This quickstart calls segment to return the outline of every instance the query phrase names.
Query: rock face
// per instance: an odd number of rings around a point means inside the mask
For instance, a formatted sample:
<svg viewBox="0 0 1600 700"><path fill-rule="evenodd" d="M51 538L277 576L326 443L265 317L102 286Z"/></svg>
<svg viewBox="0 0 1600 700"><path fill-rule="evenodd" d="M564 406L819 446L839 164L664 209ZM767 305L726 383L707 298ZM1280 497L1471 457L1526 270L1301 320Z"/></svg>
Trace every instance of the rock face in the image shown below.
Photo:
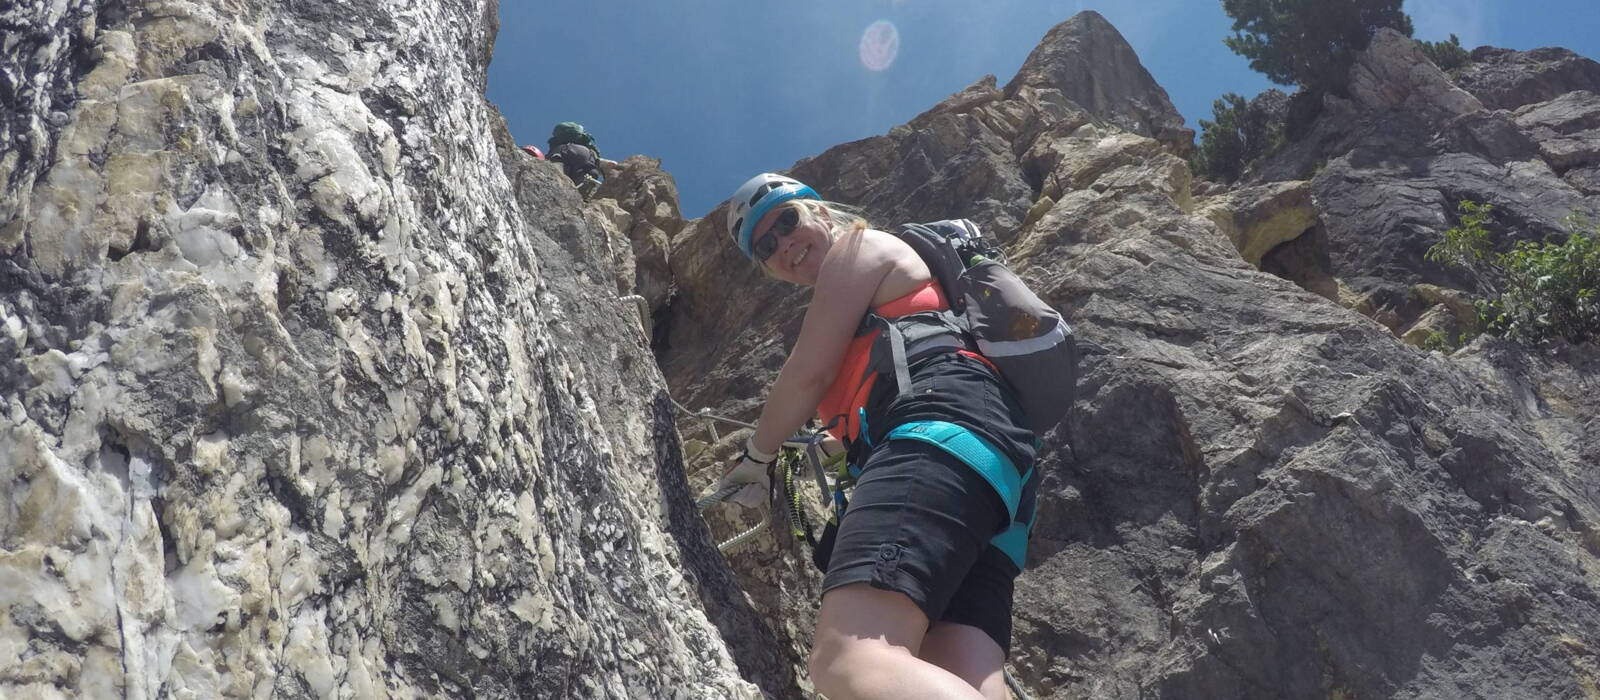
<svg viewBox="0 0 1600 700"><path fill-rule="evenodd" d="M1528 105L1515 111L1515 123L1538 145L1540 157L1558 174L1564 174L1575 169L1591 169L1600 166L1600 94L1586 91L1574 91L1546 102ZM1586 190L1581 183L1570 183L1580 190Z"/></svg>
<svg viewBox="0 0 1600 700"><path fill-rule="evenodd" d="M685 225L679 206L676 186L670 174L660 170L660 161L641 156L633 156L623 161L621 171L608 178L596 194L597 201L613 200L628 216L620 228L631 252L630 256L636 265L635 289L646 301L651 314L659 311L669 300L673 291L669 259L670 241Z"/></svg>
<svg viewBox="0 0 1600 700"><path fill-rule="evenodd" d="M1027 572L1018 580L1014 670L1037 697L1587 697L1600 685L1600 481L1600 403L1589 386L1600 362L1593 345L1538 353L1486 338L1448 357L1401 341L1458 322L1463 281L1421 258L1465 198L1491 202L1528 237L1550 230L1590 201L1571 177L1586 168L1582 147L1559 169L1546 159L1555 138L1588 144L1587 97L1511 112L1491 110L1424 61L1404 37L1380 37L1361 61L1351 99L1333 101L1290 161L1260 171L1249 188L1194 197L1185 160L1128 103L1071 96L1141 93L1126 63L1076 60L1121 52L1091 14L1057 27L1004 91L987 78L886 135L840 146L797 164L791 172L829 197L859 206L879 227L958 214L975 217L1005 242L1012 261L1046 298L1069 312L1080 335L1105 347L1085 358L1076 414L1047 435L1046 479ZM673 393L688 404L750 419L794 336L807 294L766 279L726 244L719 210L685 228L672 245L677 294L664 316L671 329L659 354ZM808 611L803 571L744 578L763 609ZM789 561L782 547L767 543L735 557L736 568ZM703 485L737 437L691 461ZM1049 65L1084 65L1083 72L1037 70L1039 56Z"/></svg>
<svg viewBox="0 0 1600 700"><path fill-rule="evenodd" d="M1600 63L1563 48L1542 48L1524 52L1482 46L1472 52L1470 63L1460 69L1456 83L1475 96L1491 109L1515 109L1525 105L1547 101L1576 90L1600 92Z"/></svg>
<svg viewBox="0 0 1600 700"><path fill-rule="evenodd" d="M1381 29L1374 36L1367 50L1358 55L1351 69L1348 90L1356 106L1364 112L1400 112L1429 121L1441 121L1483 109L1483 105L1469 93L1453 85L1433 63L1427 59L1416 42L1391 29Z"/></svg>
<svg viewBox="0 0 1600 700"><path fill-rule="evenodd" d="M1281 245L1298 238L1316 225L1315 214L1311 201L1309 183L1302 181L1289 181L1248 188L1226 193L1204 204L1201 211L1227 235L1245 261L1260 267L1264 256Z"/></svg>
<svg viewBox="0 0 1600 700"><path fill-rule="evenodd" d="M1408 332L1432 306L1420 297L1418 285L1438 284L1472 291L1473 281L1463 272L1424 260L1425 253L1456 220L1459 202L1472 201L1494 205L1493 227L1504 233L1503 248L1516 240L1539 240L1565 234L1569 215L1600 216L1595 173L1600 173L1600 100L1584 89L1587 59L1543 51L1544 60L1513 60L1505 54L1486 54L1499 68L1470 63L1453 80L1425 59L1414 41L1391 31L1380 31L1352 69L1350 99L1325 98L1324 111L1303 138L1250 170L1255 186L1308 178L1322 238L1296 245L1313 245L1312 259L1326 259L1326 267L1302 266L1290 277L1311 289L1310 279L1335 279L1342 302L1366 313L1401 336L1422 337ZM1551 99L1518 105L1513 112L1485 106L1477 94L1505 103L1510 92ZM1496 91L1486 86L1489 72L1496 84L1525 86ZM1520 73L1505 66L1525 66ZM1554 96L1557 86L1571 86Z"/></svg>
<svg viewBox="0 0 1600 700"><path fill-rule="evenodd" d="M605 257L587 254L608 245L565 178L518 153L482 94L497 9L492 3L12 3L0 12L6 28L0 176L0 668L0 697L195 696L758 697L757 686L793 686L692 508L662 380Z"/></svg>
<svg viewBox="0 0 1600 700"><path fill-rule="evenodd" d="M524 157L482 96L495 4L358 2L277 6L36 2L3 11L6 114L0 115L0 494L0 660L0 696L800 697L817 581L794 538L762 537L726 559L711 546L756 516L693 506L743 437L672 412L671 401L751 420L795 337L807 292L768 280L726 241L721 212L682 222L669 176L636 157L587 205L555 167ZM881 226L953 216L973 217L1004 241L1012 263L1098 347L1084 358L1077 411L1051 432L1029 569L1018 581L1013 670L1036 697L1593 697L1600 682L1600 448L1599 354L1592 345L1534 352L1485 337L1446 357L1402 342L1461 321L1464 282L1421 258L1463 198L1494 203L1507 240L1553 232L1568 212L1594 206L1593 94L1570 89L1511 106L1417 63L1412 45L1383 36L1357 65L1359 86L1243 189L1195 195L1179 119L1113 28L1090 12L1055 27L1004 90L989 76L885 135L839 146L795 165L793 174ZM636 324L635 293L653 313L656 355Z"/></svg>

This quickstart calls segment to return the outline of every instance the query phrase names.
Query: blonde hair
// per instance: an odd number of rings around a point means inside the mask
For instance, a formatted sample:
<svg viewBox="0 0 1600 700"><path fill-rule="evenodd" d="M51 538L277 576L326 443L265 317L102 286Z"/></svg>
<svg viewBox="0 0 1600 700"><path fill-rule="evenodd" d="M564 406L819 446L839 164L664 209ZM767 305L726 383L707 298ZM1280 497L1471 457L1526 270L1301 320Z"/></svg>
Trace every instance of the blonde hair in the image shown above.
<svg viewBox="0 0 1600 700"><path fill-rule="evenodd" d="M828 235L831 242L837 242L842 236L867 230L871 226L859 210L851 206L829 201L808 199L794 199L784 205L792 203L802 216L800 225L816 218L826 218L828 226ZM763 261L757 261L752 258L752 262L766 274L771 275Z"/></svg>
<svg viewBox="0 0 1600 700"><path fill-rule="evenodd" d="M825 215L830 223L829 232L831 240L837 241L840 236L846 233L856 233L871 227L859 210L850 206L823 200L795 200L801 203L802 207L809 216Z"/></svg>

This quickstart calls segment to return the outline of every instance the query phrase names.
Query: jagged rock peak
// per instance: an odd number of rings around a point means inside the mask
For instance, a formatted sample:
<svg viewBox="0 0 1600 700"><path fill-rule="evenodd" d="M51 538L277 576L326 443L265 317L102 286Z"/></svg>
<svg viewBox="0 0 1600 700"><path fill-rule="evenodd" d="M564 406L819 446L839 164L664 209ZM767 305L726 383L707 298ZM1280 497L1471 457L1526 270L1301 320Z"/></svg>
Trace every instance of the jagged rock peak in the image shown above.
<svg viewBox="0 0 1600 700"><path fill-rule="evenodd" d="M1056 90L1097 117L1134 133L1152 137L1185 153L1195 136L1171 102L1166 92L1144 68L1134 50L1116 28L1098 12L1083 11L1052 28L1029 56L1004 91L1009 98L1025 87Z"/></svg>

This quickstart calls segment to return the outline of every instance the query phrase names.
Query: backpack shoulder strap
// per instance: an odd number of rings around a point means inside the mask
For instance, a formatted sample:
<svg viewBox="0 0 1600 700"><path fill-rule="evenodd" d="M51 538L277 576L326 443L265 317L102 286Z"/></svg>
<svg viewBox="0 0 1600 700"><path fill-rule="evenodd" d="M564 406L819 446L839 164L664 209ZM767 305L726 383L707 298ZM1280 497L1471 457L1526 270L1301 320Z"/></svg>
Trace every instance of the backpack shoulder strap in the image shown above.
<svg viewBox="0 0 1600 700"><path fill-rule="evenodd" d="M929 268L939 285L952 310L958 313L964 312L965 294L959 283L966 266L956 244L965 237L967 231L954 221L935 221L937 222L905 224L897 235L912 248Z"/></svg>
<svg viewBox="0 0 1600 700"><path fill-rule="evenodd" d="M911 382L904 337L896 323L888 319L884 319L884 326L891 354L894 374L898 392L904 394L910 390Z"/></svg>

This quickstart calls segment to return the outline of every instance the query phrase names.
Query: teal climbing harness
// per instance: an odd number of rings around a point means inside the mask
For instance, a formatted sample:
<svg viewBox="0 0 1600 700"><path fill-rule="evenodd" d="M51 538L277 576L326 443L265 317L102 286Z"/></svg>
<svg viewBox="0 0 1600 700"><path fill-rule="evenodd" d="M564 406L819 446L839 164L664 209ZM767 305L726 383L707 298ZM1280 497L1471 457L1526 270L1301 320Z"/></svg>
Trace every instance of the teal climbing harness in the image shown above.
<svg viewBox="0 0 1600 700"><path fill-rule="evenodd" d="M966 428L953 423L929 420L908 422L895 427L886 436L885 440L904 439L917 440L934 445L954 456L980 474L994 488L1006 505L1008 517L1016 517L1024 483L1028 475L1019 474L1012 462L998 449Z"/></svg>
<svg viewBox="0 0 1600 700"><path fill-rule="evenodd" d="M1006 530L991 539L991 543L1008 556L1019 569L1024 568L1026 547L1034 516L1034 512L1018 513L1024 489L1033 472L1032 468L1021 474L1008 457L989 442L963 426L943 421L914 421L902 424L889 431L884 440L904 439L921 441L935 446L952 455L982 476L999 495L1007 510L1009 525Z"/></svg>

